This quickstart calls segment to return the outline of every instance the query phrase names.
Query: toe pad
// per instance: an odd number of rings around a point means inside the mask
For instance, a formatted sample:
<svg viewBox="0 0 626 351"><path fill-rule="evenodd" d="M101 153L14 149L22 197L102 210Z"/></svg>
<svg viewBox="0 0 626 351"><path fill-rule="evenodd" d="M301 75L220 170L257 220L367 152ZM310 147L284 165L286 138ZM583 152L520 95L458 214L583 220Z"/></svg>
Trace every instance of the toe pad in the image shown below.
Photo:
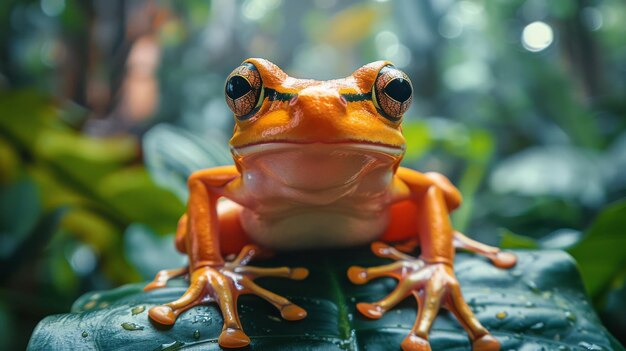
<svg viewBox="0 0 626 351"><path fill-rule="evenodd" d="M233 328L228 328L223 330L219 337L218 342L221 347L230 348L238 348L246 346L250 344L250 339L242 330Z"/></svg>
<svg viewBox="0 0 626 351"><path fill-rule="evenodd" d="M156 306L151 308L148 313L150 318L156 322L160 324L167 325L172 325L175 323L176 317L172 309L168 306L164 305L159 305L161 306Z"/></svg>

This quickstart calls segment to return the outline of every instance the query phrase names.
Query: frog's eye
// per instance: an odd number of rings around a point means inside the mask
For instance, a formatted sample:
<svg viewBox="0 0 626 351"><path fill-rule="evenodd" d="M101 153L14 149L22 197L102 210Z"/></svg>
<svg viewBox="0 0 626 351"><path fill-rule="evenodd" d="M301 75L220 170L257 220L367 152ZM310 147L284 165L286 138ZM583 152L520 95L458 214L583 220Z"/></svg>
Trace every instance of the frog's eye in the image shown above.
<svg viewBox="0 0 626 351"><path fill-rule="evenodd" d="M406 74L392 66L388 65L380 69L372 90L372 100L379 111L385 118L394 121L398 121L409 107L412 101L412 94L413 90L411 82Z"/></svg>
<svg viewBox="0 0 626 351"><path fill-rule="evenodd" d="M225 90L225 98L228 105L238 119L243 120L250 118L258 108L260 106L262 89L262 80L259 72L253 64L249 63L244 63L235 69L229 76L226 81Z"/></svg>

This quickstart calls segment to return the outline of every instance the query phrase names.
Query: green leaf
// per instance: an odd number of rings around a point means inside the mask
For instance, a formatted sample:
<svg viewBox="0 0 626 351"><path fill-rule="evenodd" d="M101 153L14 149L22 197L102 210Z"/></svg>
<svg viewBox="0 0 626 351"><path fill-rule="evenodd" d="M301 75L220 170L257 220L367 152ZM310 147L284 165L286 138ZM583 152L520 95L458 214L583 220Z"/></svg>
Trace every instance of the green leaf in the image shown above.
<svg viewBox="0 0 626 351"><path fill-rule="evenodd" d="M23 178L15 182L5 186L0 187L0 259L5 259L11 256L14 252L33 230L41 213L41 208L37 188L34 182L29 178Z"/></svg>
<svg viewBox="0 0 626 351"><path fill-rule="evenodd" d="M19 156L16 151L12 145L2 138L0 138L0 186L11 181L18 175L20 168L20 163Z"/></svg>
<svg viewBox="0 0 626 351"><path fill-rule="evenodd" d="M187 179L194 171L233 163L232 159L228 150L226 141L216 140L209 138L201 138L181 128L165 124L159 124L151 129L145 134L143 139L144 157L146 165L151 175L158 184L174 192L181 200L186 201L188 195L187 184Z"/></svg>
<svg viewBox="0 0 626 351"><path fill-rule="evenodd" d="M177 252L173 244L174 240L173 235L162 236L158 235L146 225L136 223L132 223L126 230L124 234L124 253L127 258L139 272L143 279L152 279L158 271L166 267L181 267L186 265L186 256Z"/></svg>
<svg viewBox="0 0 626 351"><path fill-rule="evenodd" d="M578 261L583 279L590 294L594 296L607 286L626 264L626 257L624 248L626 248L626 200L622 200L604 209L595 220L587 231L585 237L575 246L568 250Z"/></svg>
<svg viewBox="0 0 626 351"><path fill-rule="evenodd" d="M41 253L42 248L47 244L54 233L58 228L60 221L68 209L64 207L60 207L45 214L39 218L34 227L15 250L11 256L7 258L0 257L0 283L5 279L18 270L18 269L23 262L28 262Z"/></svg>
<svg viewBox="0 0 626 351"><path fill-rule="evenodd" d="M605 174L609 171L597 153L584 149L561 146L527 148L501 161L495 168L490 177L490 185L495 192L504 194L511 193L537 198L545 196L574 201L590 206L595 206L601 203L606 194L606 178Z"/></svg>
<svg viewBox="0 0 626 351"><path fill-rule="evenodd" d="M423 121L408 121L403 124L403 134L406 140L407 146L405 157L405 160L417 160L432 146L432 142L428 125Z"/></svg>
<svg viewBox="0 0 626 351"><path fill-rule="evenodd" d="M52 107L51 100L33 91L21 91L19 92L4 92L0 93L0 128L0 132L7 135L12 142L19 143L21 147L32 149L35 145L41 131L50 126L55 124L54 121L56 113Z"/></svg>
<svg viewBox="0 0 626 351"><path fill-rule="evenodd" d="M416 305L413 299L407 299L378 320L370 320L361 316L355 308L356 302L379 300L396 286L393 279L379 279L361 287L347 281L346 270L351 265L373 266L389 262L373 255L367 247L347 250L304 252L285 254L261 264L271 266L283 265L308 267L311 272L307 280L297 281L275 278L259 279L259 285L288 297L309 311L304 321L292 322L282 320L278 311L265 301L251 295L239 298L239 310L244 329L252 339L251 350L382 350L397 349L412 327L416 313ZM587 300L574 261L566 254L559 251L518 252L519 260L517 266L510 270L497 269L483 258L467 254L457 255L455 268L466 299L479 320L501 341L503 350L574 350L579 348L624 351L602 326ZM88 293L75 302L71 313L46 317L35 329L28 348L123 350L189 349L218 350L217 339L222 329L222 316L214 304L196 307L180 315L175 325L167 329L157 329L148 319L147 312L152 306L169 302L180 297L186 289L186 282L180 280L171 282L167 288L142 293L144 283L123 286L113 290ZM444 310L438 316L430 334L433 350L462 351L471 349L467 334L449 312Z"/></svg>
<svg viewBox="0 0 626 351"><path fill-rule="evenodd" d="M155 185L144 168L137 167L119 170L108 175L98 184L98 192L117 212L121 213L131 222L150 223L152 228L162 234L173 232L179 218L184 211L184 207L181 201L169 191Z"/></svg>
<svg viewBox="0 0 626 351"><path fill-rule="evenodd" d="M606 295L606 303L601 309L600 314L603 321L609 330L612 330L617 336L618 334L623 342L626 338L622 331L626 330L626 319L623 317L626 316L626 267L623 267L621 274L612 285L612 290Z"/></svg>
<svg viewBox="0 0 626 351"><path fill-rule="evenodd" d="M539 245L535 239L525 236L517 234L507 230L502 230L501 236L500 247L504 248L515 249L513 248L522 249L535 249L539 248Z"/></svg>
<svg viewBox="0 0 626 351"><path fill-rule="evenodd" d="M5 305L4 301L0 301L0 325L2 325L2 328L0 328L0 340L2 340L3 347L9 349L14 349L15 332L14 321L10 312L9 308Z"/></svg>

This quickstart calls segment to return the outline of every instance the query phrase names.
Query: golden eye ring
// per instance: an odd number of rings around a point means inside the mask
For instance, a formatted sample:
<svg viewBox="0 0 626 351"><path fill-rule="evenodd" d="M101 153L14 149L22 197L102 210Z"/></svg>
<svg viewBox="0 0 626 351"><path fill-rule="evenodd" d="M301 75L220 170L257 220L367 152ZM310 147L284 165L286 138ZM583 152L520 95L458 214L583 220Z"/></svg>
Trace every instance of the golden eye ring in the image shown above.
<svg viewBox="0 0 626 351"><path fill-rule="evenodd" d="M413 88L410 80L406 74L393 66L387 65L380 70L372 89L372 100L381 115L386 118L395 122L399 121L410 106L412 99Z"/></svg>
<svg viewBox="0 0 626 351"><path fill-rule="evenodd" d="M244 63L231 72L226 81L225 88L225 99L228 106L239 120L245 120L253 116L260 106L262 91L263 86L260 73L252 63Z"/></svg>

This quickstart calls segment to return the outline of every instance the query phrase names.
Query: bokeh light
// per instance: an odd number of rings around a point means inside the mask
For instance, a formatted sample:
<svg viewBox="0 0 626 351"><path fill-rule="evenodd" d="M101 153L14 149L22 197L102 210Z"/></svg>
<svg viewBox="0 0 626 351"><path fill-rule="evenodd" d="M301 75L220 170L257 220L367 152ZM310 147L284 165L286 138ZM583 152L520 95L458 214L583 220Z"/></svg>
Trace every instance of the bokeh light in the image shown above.
<svg viewBox="0 0 626 351"><path fill-rule="evenodd" d="M541 51L545 49L553 43L554 37L553 31L551 27L547 24L541 21L537 21L527 25L523 30L522 35L522 43L525 49L532 52L537 52Z"/></svg>

